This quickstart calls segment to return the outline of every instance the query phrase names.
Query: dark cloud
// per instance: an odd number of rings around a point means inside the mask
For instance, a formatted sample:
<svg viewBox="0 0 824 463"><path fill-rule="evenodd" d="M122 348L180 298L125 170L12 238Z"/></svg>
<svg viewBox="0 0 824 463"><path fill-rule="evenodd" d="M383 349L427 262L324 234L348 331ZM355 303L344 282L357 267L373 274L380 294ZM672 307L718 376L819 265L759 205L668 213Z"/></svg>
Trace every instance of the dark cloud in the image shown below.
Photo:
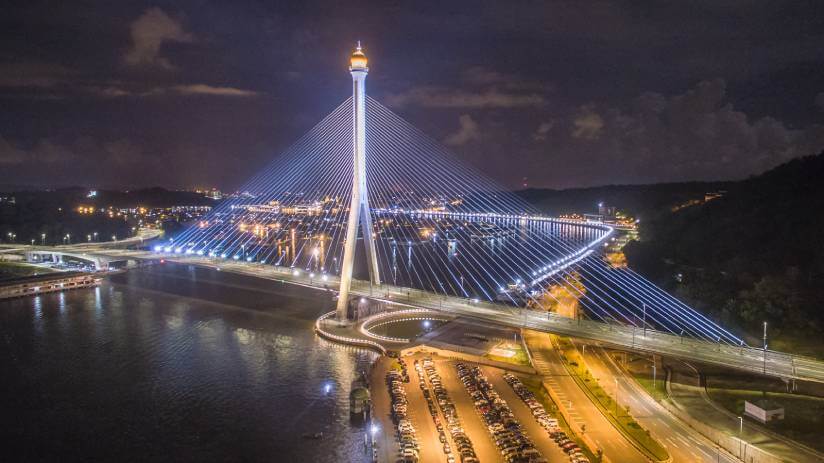
<svg viewBox="0 0 824 463"><path fill-rule="evenodd" d="M11 87L24 88L31 87L35 88L52 87L63 83L74 75L75 72L63 66L51 63L31 62L22 62L18 63L0 63L0 87Z"/></svg>
<svg viewBox="0 0 824 463"><path fill-rule="evenodd" d="M536 129L532 136L533 140L540 142L546 141L549 133L553 128L556 124L556 120L548 120L550 121L541 122Z"/></svg>
<svg viewBox="0 0 824 463"><path fill-rule="evenodd" d="M47 140L41 140L28 150L19 148L1 136L0 137L0 164L9 167L29 164L42 166L47 169L52 168L54 164L74 162L78 156L70 149Z"/></svg>
<svg viewBox="0 0 824 463"><path fill-rule="evenodd" d="M824 19L809 3L784 0L752 5L708 0L657 3L581 1L513 2L404 2L356 1L341 9L316 0L295 3L235 1L85 2L81 4L33 0L5 5L0 20L0 154L5 176L36 183L166 184L175 187L209 184L234 189L345 99L352 92L346 59L354 40L363 40L370 59L368 92L435 139L448 143L457 156L508 185L517 187L526 175L533 186L562 187L610 183L744 177L788 158L820 151L824 75Z"/></svg>
<svg viewBox="0 0 824 463"><path fill-rule="evenodd" d="M703 81L685 93L669 97L654 93L641 94L629 107L598 110L593 106L587 105L570 117L571 138L583 139L584 144L577 145L597 168L612 170L618 182L659 181L671 181L693 179L717 179L738 178L764 170L795 157L818 152L824 149L824 126L812 125L802 129L792 129L773 117L752 118L735 108L729 100L724 80Z"/></svg>
<svg viewBox="0 0 824 463"><path fill-rule="evenodd" d="M232 97L247 97L260 96L259 92L231 87L215 86L204 84L187 84L185 85L176 85L168 87L156 87L140 95L141 96L151 96L171 93L183 95L202 95Z"/></svg>
<svg viewBox="0 0 824 463"><path fill-rule="evenodd" d="M155 7L148 9L130 25L130 33L132 42L131 46L125 53L123 58L125 63L131 66L155 66L166 69L175 69L174 65L166 58L160 55L162 46L168 42L188 43L193 41L194 37L189 33L185 31L182 24L159 8Z"/></svg>
<svg viewBox="0 0 824 463"><path fill-rule="evenodd" d="M459 126L457 131L448 135L445 139L445 144L452 146L462 145L480 138L480 131L477 124L469 114L463 114L458 118Z"/></svg>
<svg viewBox="0 0 824 463"><path fill-rule="evenodd" d="M578 112L574 117L572 123L573 127L571 134L573 138L588 140L597 140L601 135L602 130L604 127L604 121L601 115L596 111L592 105L585 105L580 108Z"/></svg>
<svg viewBox="0 0 824 463"><path fill-rule="evenodd" d="M387 96L386 101L389 106L401 108L410 105L417 105L428 108L512 108L536 106L540 106L545 103L544 96L537 94L524 94L508 93L493 89L476 92L469 92L458 89L439 87L417 87L404 92Z"/></svg>

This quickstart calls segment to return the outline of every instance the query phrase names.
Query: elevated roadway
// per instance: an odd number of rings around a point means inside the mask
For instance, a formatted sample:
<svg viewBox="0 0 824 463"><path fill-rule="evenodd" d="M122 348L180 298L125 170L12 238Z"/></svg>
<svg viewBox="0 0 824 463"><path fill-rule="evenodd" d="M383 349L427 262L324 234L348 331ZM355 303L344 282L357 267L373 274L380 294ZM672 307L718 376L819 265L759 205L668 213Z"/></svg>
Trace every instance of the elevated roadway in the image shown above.
<svg viewBox="0 0 824 463"><path fill-rule="evenodd" d="M775 351L704 341L652 330L580 319L576 320L545 312L540 312L483 301L442 295L410 288L383 284L375 287L366 281L353 280L351 295L394 304L443 311L455 315L475 318L507 326L531 329L596 341L621 349L660 354L675 358L722 366L748 372L783 378L824 383L824 361ZM94 249L90 247L85 249L88 254L145 260L162 260L207 267L319 289L331 290L339 284L338 278L332 275L313 274L301 270L230 259L221 259L202 256L116 249Z"/></svg>

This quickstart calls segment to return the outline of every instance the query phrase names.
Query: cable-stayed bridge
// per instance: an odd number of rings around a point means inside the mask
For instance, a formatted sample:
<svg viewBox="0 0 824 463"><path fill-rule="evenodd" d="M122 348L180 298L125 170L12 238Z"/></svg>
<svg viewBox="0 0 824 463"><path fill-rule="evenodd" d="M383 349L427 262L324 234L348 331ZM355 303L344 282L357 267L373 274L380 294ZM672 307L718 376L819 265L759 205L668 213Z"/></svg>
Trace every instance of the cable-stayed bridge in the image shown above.
<svg viewBox="0 0 824 463"><path fill-rule="evenodd" d="M744 370L824 382L824 364L746 345L740 338L627 268L614 268L604 261L601 251L615 230L601 224L572 222L546 216L474 168L459 162L448 150L365 93L367 60L359 46L351 58L353 94L239 190L243 192L206 215L198 224L152 249L174 260L215 266L317 288L337 289L337 319L345 324L353 296L450 312L514 326L523 326L596 340L623 347L730 366ZM571 304L578 308L570 318L534 309ZM137 257L140 252L108 251Z"/></svg>

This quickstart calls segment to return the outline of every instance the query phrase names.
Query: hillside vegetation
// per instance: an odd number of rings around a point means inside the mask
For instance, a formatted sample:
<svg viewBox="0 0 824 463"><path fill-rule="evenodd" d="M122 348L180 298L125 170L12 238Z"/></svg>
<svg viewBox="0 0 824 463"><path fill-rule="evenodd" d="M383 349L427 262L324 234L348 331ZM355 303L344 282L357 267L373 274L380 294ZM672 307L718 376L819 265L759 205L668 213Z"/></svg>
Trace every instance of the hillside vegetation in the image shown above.
<svg viewBox="0 0 824 463"><path fill-rule="evenodd" d="M824 153L794 160L756 177L726 185L727 192L722 198L674 211L662 211L641 224L641 241L630 243L625 250L630 266L663 285L673 293L727 326L738 326L751 336L747 340L758 345L763 320L769 322L770 347L797 350L820 355L824 350L824 271Z"/></svg>

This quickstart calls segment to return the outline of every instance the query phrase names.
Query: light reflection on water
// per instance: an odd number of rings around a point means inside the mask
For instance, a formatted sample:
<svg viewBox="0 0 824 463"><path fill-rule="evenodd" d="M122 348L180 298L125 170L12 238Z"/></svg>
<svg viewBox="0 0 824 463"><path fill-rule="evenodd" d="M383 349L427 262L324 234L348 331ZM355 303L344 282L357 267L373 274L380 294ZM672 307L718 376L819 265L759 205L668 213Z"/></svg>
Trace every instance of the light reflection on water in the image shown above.
<svg viewBox="0 0 824 463"><path fill-rule="evenodd" d="M5 443L0 455L20 455L24 460L173 461L364 461L362 427L349 420L348 395L351 382L377 355L371 352L332 344L316 337L312 330L314 318L328 309L332 302L304 290L218 272L167 265L117 276L99 288L0 302L0 369L0 441ZM324 439L310 441L300 436L323 431Z"/></svg>

